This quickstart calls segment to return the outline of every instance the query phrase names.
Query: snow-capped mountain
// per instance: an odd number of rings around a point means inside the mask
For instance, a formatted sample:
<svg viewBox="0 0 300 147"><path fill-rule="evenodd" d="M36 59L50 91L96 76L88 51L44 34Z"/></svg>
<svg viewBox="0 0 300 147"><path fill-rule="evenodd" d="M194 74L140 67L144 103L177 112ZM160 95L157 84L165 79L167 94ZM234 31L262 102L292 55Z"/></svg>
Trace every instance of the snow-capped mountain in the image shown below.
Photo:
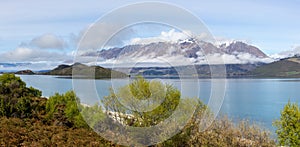
<svg viewBox="0 0 300 147"><path fill-rule="evenodd" d="M112 62L116 63L120 62L124 64L126 62L134 62L155 63L166 62L174 64L172 65L199 64L238 64L261 63L267 63L273 60L256 47L239 41L235 41L229 44L217 45L207 42L197 40L193 38L190 38L185 40L179 40L176 42L159 42L147 44L128 45L123 47L117 48L104 49L95 53L85 53L84 56L97 56L100 63L108 63Z"/></svg>

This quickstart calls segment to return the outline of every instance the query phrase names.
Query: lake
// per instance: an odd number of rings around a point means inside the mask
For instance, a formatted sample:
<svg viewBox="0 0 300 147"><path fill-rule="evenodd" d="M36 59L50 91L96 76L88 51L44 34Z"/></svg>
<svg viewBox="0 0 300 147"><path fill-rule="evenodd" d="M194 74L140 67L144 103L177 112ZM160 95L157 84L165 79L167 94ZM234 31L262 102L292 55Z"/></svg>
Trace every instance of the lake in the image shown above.
<svg viewBox="0 0 300 147"><path fill-rule="evenodd" d="M220 110L220 114L226 114L234 120L245 119L256 122L262 126L267 128L273 132L272 122L276 119L280 117L280 112L284 106L289 100L292 102L300 102L300 79L226 79L226 86L223 104ZM26 82L28 86L35 87L43 92L43 96L48 97L55 94L56 92L63 93L72 89L72 79L58 78L54 76L34 75L20 75L21 79ZM186 88L184 95L187 96L194 96L195 92L199 92L199 97L204 103L208 103L210 93L219 92L217 91L211 90L212 81L209 79L201 79L196 83L195 80L185 79L163 79L162 82L171 84L179 89ZM90 80L78 80L82 82L82 87L88 90L94 88L86 84L91 83L95 83L98 97L99 98L93 99L88 98L80 100L84 103L91 104L109 94L108 90L111 86L118 87L126 84L128 81L121 79L114 80L98 80L94 81ZM194 84L198 84L200 88L199 91L192 86ZM95 97L95 95L86 94L85 97ZM183 82L186 87L181 87Z"/></svg>

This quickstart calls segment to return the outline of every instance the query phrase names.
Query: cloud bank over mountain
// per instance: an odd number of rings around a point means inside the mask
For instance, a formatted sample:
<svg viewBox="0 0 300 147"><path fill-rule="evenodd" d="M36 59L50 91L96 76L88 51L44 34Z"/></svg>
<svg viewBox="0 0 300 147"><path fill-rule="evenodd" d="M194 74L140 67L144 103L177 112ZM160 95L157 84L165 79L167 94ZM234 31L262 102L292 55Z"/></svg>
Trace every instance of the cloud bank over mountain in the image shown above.
<svg viewBox="0 0 300 147"><path fill-rule="evenodd" d="M300 46L294 46L292 50L287 50L276 54L270 55L272 58L276 59L280 59L290 57L297 55L300 55Z"/></svg>

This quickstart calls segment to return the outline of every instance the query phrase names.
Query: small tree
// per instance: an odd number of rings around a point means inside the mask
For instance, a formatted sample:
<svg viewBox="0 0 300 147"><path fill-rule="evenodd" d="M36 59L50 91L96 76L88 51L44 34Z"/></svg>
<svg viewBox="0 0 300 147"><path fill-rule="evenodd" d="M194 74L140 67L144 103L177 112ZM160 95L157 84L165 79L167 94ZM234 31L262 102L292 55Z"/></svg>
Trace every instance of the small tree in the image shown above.
<svg viewBox="0 0 300 147"><path fill-rule="evenodd" d="M300 111L299 107L296 103L292 103L288 102L287 106L286 104L285 106L281 112L281 115L280 120L275 121L274 124L277 128L276 132L278 136L278 141L279 145L296 146L300 146Z"/></svg>
<svg viewBox="0 0 300 147"><path fill-rule="evenodd" d="M77 102L79 102L79 98L77 97L73 91L69 91L64 94L59 94L57 93L49 98L46 104L46 111L48 115L48 118L52 119L52 118L56 117L56 119L60 120L65 124L75 125L75 127L87 127L80 113L80 111L77 106Z"/></svg>
<svg viewBox="0 0 300 147"><path fill-rule="evenodd" d="M122 114L126 114L133 115L137 122L128 121L123 123L127 123L127 125L139 127L152 126L157 124L164 119L169 117L176 108L179 102L180 98L180 91L172 86L167 84L165 85L158 81L148 81L141 77L139 77L127 85L119 88L116 92L110 89L110 96L105 96L102 101L107 112L116 112L116 117L121 116L122 118ZM148 112L146 109L141 111L141 108L145 107L151 108L155 108ZM123 106L124 104L128 107Z"/></svg>
<svg viewBox="0 0 300 147"><path fill-rule="evenodd" d="M147 80L142 77L138 77L127 85L114 89L110 88L110 94L102 99L102 102L107 114L108 118L107 126L96 126L97 131L105 127L116 128L121 131L123 127L118 127L118 123L112 124L109 121L110 118L123 125L127 126L131 126L134 128L138 128L143 127L144 131L132 131L126 140L136 141L135 143L139 145L147 145L157 138L165 139L169 136L170 132L178 131L181 134L170 140L164 145L169 146L176 146L178 145L183 146L187 143L190 133L188 132L181 133L180 131L190 119L191 111L195 112L193 108L205 109L206 108L198 98L181 97L180 91L170 84L165 84L159 81L154 80L150 81ZM166 125L158 129L153 129L152 126L158 126L162 124ZM175 115L176 118L171 118L177 122L171 122L169 119ZM125 138L119 137L120 140ZM117 132L116 135L120 135ZM114 138L114 135L110 136Z"/></svg>

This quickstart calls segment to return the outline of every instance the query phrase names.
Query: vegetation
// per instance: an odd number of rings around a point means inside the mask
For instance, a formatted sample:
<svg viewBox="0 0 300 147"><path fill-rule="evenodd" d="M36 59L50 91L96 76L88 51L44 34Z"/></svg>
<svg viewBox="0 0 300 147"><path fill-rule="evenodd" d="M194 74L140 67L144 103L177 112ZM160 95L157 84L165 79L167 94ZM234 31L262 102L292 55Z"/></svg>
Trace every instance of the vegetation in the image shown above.
<svg viewBox="0 0 300 147"><path fill-rule="evenodd" d="M114 144L110 142L105 140L96 134L96 133L89 129L81 128L72 128L64 126L59 126L51 124L46 124L39 120L35 119L30 119L10 118L2 117L0 120L0 127L1 125L0 134L0 146L75 146L113 146Z"/></svg>
<svg viewBox="0 0 300 147"><path fill-rule="evenodd" d="M74 146L74 144L83 146L86 145L94 146L105 145L113 145L112 143L103 139L90 129L88 128L80 114L76 104L76 96L72 91L62 95L56 94L48 99L44 98L41 98L41 91L38 90L31 87L27 88L25 83L18 77L13 74L4 74L0 76L0 146L54 146L52 145L60 146ZM85 112L95 110L95 107L85 110Z"/></svg>
<svg viewBox="0 0 300 147"><path fill-rule="evenodd" d="M120 88L118 93L114 93L114 91L110 89L110 95L105 97L103 101L104 106L107 111L117 112L119 114L129 114L137 120L135 122L129 121L124 123L131 126L140 127L152 126L169 117L176 108L179 102L180 98L180 92L176 89L170 85L166 85L166 86L161 83L156 81L150 82L140 77L128 85ZM146 107L150 109L151 108L156 108L151 111L146 111L147 109L141 110ZM164 97L164 99L161 103L160 99ZM126 104L127 108L123 105Z"/></svg>
<svg viewBox="0 0 300 147"><path fill-rule="evenodd" d="M38 90L31 87L27 88L25 83L18 77L17 77L13 74L5 74L1 76L0 77L0 116L13 117L18 117L22 118L29 117L34 117L36 113L32 113L33 111L42 109L39 104L35 103L34 102L36 97L40 97L42 92Z"/></svg>
<svg viewBox="0 0 300 147"><path fill-rule="evenodd" d="M224 117L214 121L211 126L204 131L199 132L199 123L191 121L181 132L170 139L160 144L163 146L210 146L226 147L237 146L275 146L275 141L270 138L270 132L263 130L257 125L251 124L247 120L243 120L236 124L234 123L226 117Z"/></svg>
<svg viewBox="0 0 300 147"><path fill-rule="evenodd" d="M300 146L300 109L297 103L292 103L288 102L288 104L284 106L283 110L281 111L281 115L280 120L275 121L274 124L277 128L276 132L278 137L278 141L279 145L286 146Z"/></svg>
<svg viewBox="0 0 300 147"><path fill-rule="evenodd" d="M15 74L20 75L31 75L35 74L33 71L29 70L23 70L15 72Z"/></svg>
<svg viewBox="0 0 300 147"><path fill-rule="evenodd" d="M127 120L122 122L129 126L141 127L148 126L152 126L165 119L175 110L178 105L180 97L180 92L171 85L165 85L159 82L154 81L150 82L140 77L130 84L120 88L116 91L111 90L110 95L104 98L103 103L106 110L116 112L113 117L119 116L124 118L119 120ZM199 131L201 126L200 124L203 117L204 113L209 113L207 106L200 101L190 101L190 99L185 99L186 104L197 103L197 108L187 125L176 135L166 141L155 146L195 146L193 145L202 146L275 146L275 141L270 138L270 133L259 128L260 126L252 125L247 121L242 121L236 126L232 121L225 117L214 121L211 126L204 131ZM146 104L148 107L152 108L153 101L158 100L156 96L160 97L164 96L166 98L160 104L160 105L151 111L138 111L141 106L140 102L132 101L132 97L138 100L148 100ZM167 129L178 129L171 126ZM134 120L127 116L133 116ZM123 107L124 103L128 107ZM145 142L137 142L141 144ZM126 114L128 115L121 115Z"/></svg>
<svg viewBox="0 0 300 147"><path fill-rule="evenodd" d="M64 94L61 95L57 93L53 96L50 97L46 104L46 110L48 118L57 120L56 121L56 123L58 123L66 125L70 127L79 127L77 128L84 127L88 127L81 115L79 109L80 108L83 106L77 107L77 102L79 102L79 100L78 98L73 91L69 91Z"/></svg>
<svg viewBox="0 0 300 147"><path fill-rule="evenodd" d="M99 125L99 120L104 121L110 118L105 116L100 105L95 105L91 107L77 105L78 99L74 92L68 92L64 94L56 94L48 99L41 98L41 92L33 88L27 88L25 83L19 78L11 74L5 74L0 77L0 127L0 145L3 146L96 146L118 146L96 134L85 122L86 120L90 126L95 129L100 128L105 129L104 126ZM115 92L111 91L110 95L103 99L105 110L113 111L120 114L130 114L134 116L123 122L127 125L140 127L152 126L170 116L177 107L180 96L180 92L171 85L167 85L154 81L150 82L142 78L139 78L130 84L121 88ZM269 134L265 131L254 125L250 125L247 121L241 121L237 126L227 118L222 118L214 121L210 127L204 131L199 132L199 124L201 119L208 108L200 101L198 101L197 109L187 125L176 135L166 141L153 146L251 146L274 146L275 142L269 138ZM156 108L149 112L145 111L133 111L140 110L139 103L132 103L130 95L147 103L142 104ZM117 101L122 96L123 100L121 102L131 103L131 111L127 110ZM158 108L154 102L161 96L165 97L164 101L160 102ZM187 98L186 103L195 103L195 101L189 101ZM129 115L118 115L125 118ZM116 139L119 134L114 134Z"/></svg>

